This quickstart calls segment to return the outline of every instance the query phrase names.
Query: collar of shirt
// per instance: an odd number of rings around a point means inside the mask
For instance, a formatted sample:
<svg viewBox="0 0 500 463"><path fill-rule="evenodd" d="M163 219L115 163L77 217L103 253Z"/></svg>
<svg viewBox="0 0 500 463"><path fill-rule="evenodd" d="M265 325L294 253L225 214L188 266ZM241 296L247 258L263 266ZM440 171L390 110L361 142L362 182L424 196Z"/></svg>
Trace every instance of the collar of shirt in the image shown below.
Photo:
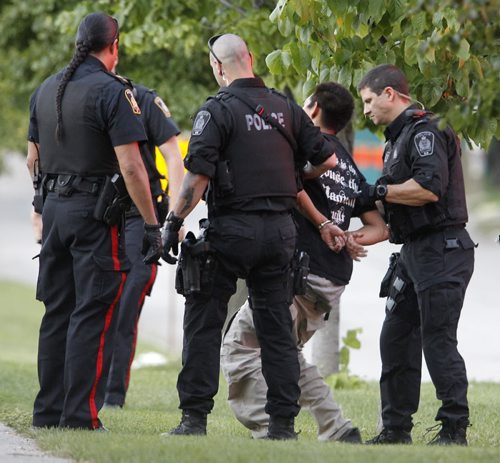
<svg viewBox="0 0 500 463"><path fill-rule="evenodd" d="M105 65L97 58L89 54L77 69L76 69L74 77L78 78L84 75L102 70L107 71Z"/></svg>
<svg viewBox="0 0 500 463"><path fill-rule="evenodd" d="M236 79L228 86L231 87L235 88L248 87L265 87L265 85L263 81L260 77L254 77L252 78L244 78Z"/></svg>
<svg viewBox="0 0 500 463"><path fill-rule="evenodd" d="M388 125L384 132L385 137L387 142L389 140L394 141L400 135L401 131L408 121L414 117L406 115L406 110L411 109L418 109L418 105L414 104L415 105L411 105L404 110L402 112L397 118Z"/></svg>

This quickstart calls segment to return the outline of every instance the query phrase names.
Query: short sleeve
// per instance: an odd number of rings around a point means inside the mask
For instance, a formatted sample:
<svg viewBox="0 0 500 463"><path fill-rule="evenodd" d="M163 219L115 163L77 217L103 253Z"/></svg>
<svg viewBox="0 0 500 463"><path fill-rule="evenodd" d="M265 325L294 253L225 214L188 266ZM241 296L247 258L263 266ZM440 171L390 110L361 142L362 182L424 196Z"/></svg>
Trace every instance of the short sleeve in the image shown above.
<svg viewBox="0 0 500 463"><path fill-rule="evenodd" d="M30 98L29 105L29 109L30 115L28 133L28 140L37 143L39 142L38 126L38 122L36 116L36 101L39 89L37 88Z"/></svg>
<svg viewBox="0 0 500 463"><path fill-rule="evenodd" d="M118 82L113 82L103 88L100 104L97 110L103 112L103 118L113 146L125 145L134 142L138 142L147 140L147 138L141 118L141 111L131 89Z"/></svg>
<svg viewBox="0 0 500 463"><path fill-rule="evenodd" d="M430 191L440 198L446 191L449 179L448 168L448 148L444 134L429 124L420 124L416 129L409 141L410 145L409 148L412 174L412 178L425 189Z"/></svg>
<svg viewBox="0 0 500 463"><path fill-rule="evenodd" d="M147 111L144 109L145 124L149 141L153 143L157 146L160 146L172 137L177 135L181 132L172 118L169 110L167 106L157 94L153 92L147 92L144 100L147 107Z"/></svg>
<svg viewBox="0 0 500 463"><path fill-rule="evenodd" d="M220 104L211 99L207 104L202 107L197 113L194 119L191 135L188 147L188 153L184 162L186 169L192 173L197 174L205 175L211 178L214 176L220 153L224 145L224 141L227 137L230 131L230 123L219 108Z"/></svg>

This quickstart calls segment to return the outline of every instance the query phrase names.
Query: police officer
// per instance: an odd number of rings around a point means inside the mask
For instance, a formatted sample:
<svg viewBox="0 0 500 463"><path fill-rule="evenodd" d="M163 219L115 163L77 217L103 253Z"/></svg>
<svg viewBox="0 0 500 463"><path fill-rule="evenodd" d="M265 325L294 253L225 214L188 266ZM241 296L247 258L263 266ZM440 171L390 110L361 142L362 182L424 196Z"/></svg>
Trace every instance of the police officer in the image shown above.
<svg viewBox="0 0 500 463"><path fill-rule="evenodd" d="M37 297L46 306L40 329L38 356L38 372L40 388L34 403L33 422L34 427L54 427L104 429L98 417L98 412L102 406L111 353L114 313L123 289L129 264L125 254L122 229L121 211L124 193L107 196L120 183L117 174L121 172L126 188L145 220L144 247L147 262L155 262L161 253L161 236L151 197L147 175L137 143L146 139L138 106L131 89L110 72L118 56L119 27L115 19L103 13L94 13L85 17L79 25L73 58L64 70L46 79L31 97L28 154L28 168L32 174L38 162L44 175L43 231Z"/></svg>
<svg viewBox="0 0 500 463"><path fill-rule="evenodd" d="M469 424L469 411L467 399L468 384L464 362L457 349L457 328L467 286L473 272L474 258L474 245L465 228L467 213L459 143L451 128L439 129L437 118L413 105L408 92L408 83L402 71L393 65L385 64L372 69L361 81L358 87L364 106L364 114L376 124L386 126L383 174L376 184L365 189L360 197L367 201L378 200L382 201L390 231L390 241L403 244L393 275L386 304L386 317L382 328L380 342L382 369L380 383L383 431L368 443L374 444L411 443L412 416L418 409L421 375L422 347L430 375L442 404L435 419L441 422L441 428L431 443L467 445L466 429Z"/></svg>
<svg viewBox="0 0 500 463"><path fill-rule="evenodd" d="M374 206L360 207L356 203L357 192L366 180L347 151L335 136L351 119L354 108L354 100L349 91L335 82L326 82L317 86L314 92L306 101L303 108L327 139L334 145L338 162L337 166L318 177L304 182L304 190L298 194L298 208L302 213L295 211L294 215L298 225L298 238L297 249L308 253L310 259L308 275L304 294L294 296L290 311L292 316L294 338L299 348L300 380L300 404L308 408L318 424L318 440L361 443L360 431L343 415L340 407L333 397L332 392L315 365L307 363L302 353L302 348L307 341L322 332L326 323L325 315L339 319L340 298L352 275L353 261L347 247L339 251L336 242L340 232L349 228L351 216L360 216L364 226L356 231L347 233L349 242L354 241L362 245L375 243L387 239L387 228L382 218ZM250 308L246 302L235 316L224 337L221 353L221 365L228 384L229 403L238 420L252 431L252 438L261 438L267 434L269 416L264 412L267 388L261 369L260 346L256 336ZM329 345L338 351L338 333L330 333Z"/></svg>
<svg viewBox="0 0 500 463"><path fill-rule="evenodd" d="M131 265L119 304L112 360L106 390L105 405L109 407L123 407L130 380L131 367L135 354L139 318L147 295L151 293L157 274L157 263L146 264L143 260L142 249L142 236L144 232L144 221L136 206L133 204L126 213L125 234L126 253ZM176 199L183 176L183 167L177 137L180 132L163 100L153 90L135 83L134 87L134 96L141 110L142 118L146 131L148 142L140 144L141 153L148 175L153 199L159 223L163 223L167 214L169 201ZM161 185L161 176L155 165L155 153L156 145L165 159L168 169L168 197ZM32 211L32 223L36 241L41 244L42 229L41 214Z"/></svg>
<svg viewBox="0 0 500 463"><path fill-rule="evenodd" d="M210 62L216 80L223 88L200 109L195 118L185 165L187 169L179 199L167 218L164 234L165 258L171 260L170 251L177 255L178 232L183 220L196 205L206 189L209 221L208 241L215 254L216 267L210 276L212 281L199 292L186 295L182 365L177 385L182 413L181 423L169 435L206 434L206 418L213 408L213 398L218 390L221 332L227 313L227 301L235 291L237 277L246 279L257 333L262 350L263 372L268 388L266 411L270 416L269 437L275 439L295 439L294 418L299 410L299 369L296 344L291 333L289 270L295 247L296 231L290 212L295 204L297 192L296 166L303 166L309 159L312 164L306 167L310 175L318 175L337 163L332 148L322 137L303 110L280 94L265 87L261 79L253 75L252 58L244 41L237 35L225 34L209 39ZM291 143L297 144L295 152Z"/></svg>
<svg viewBox="0 0 500 463"><path fill-rule="evenodd" d="M119 307L117 326L112 359L105 399L106 406L123 407L130 379L130 371L135 352L139 319L146 296L150 294L157 275L157 263L144 264L142 253L142 235L144 228L144 222L136 206L132 206L126 213L125 233L126 253L131 265L124 287ZM155 152L156 146L165 159L168 170L168 192L171 199L176 200L182 182L183 172L182 158L176 136L181 133L172 118L169 109L155 91L144 86L133 83L134 95L139 106L148 141L140 146L142 158L148 174L152 196L156 209L159 223L164 223L168 210L169 198L164 191L160 181L162 177L157 170L155 160Z"/></svg>

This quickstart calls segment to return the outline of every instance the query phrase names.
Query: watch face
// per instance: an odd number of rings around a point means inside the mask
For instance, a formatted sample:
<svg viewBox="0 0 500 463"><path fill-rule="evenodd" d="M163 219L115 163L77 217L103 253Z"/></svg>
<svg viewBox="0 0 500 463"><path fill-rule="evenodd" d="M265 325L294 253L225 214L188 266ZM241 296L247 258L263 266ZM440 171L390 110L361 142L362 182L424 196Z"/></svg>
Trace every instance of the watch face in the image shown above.
<svg viewBox="0 0 500 463"><path fill-rule="evenodd" d="M377 185L376 192L378 197L385 197L387 193L387 186L385 185Z"/></svg>

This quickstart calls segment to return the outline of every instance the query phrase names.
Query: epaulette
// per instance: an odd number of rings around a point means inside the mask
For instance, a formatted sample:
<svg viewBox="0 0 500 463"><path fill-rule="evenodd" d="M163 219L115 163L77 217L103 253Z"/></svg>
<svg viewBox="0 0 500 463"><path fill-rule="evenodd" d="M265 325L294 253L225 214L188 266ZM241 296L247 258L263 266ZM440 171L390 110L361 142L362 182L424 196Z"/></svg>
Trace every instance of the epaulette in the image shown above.
<svg viewBox="0 0 500 463"><path fill-rule="evenodd" d="M131 80L125 77L111 72L106 70L103 70L103 73L104 72L126 86L132 89L134 88L133 84Z"/></svg>

